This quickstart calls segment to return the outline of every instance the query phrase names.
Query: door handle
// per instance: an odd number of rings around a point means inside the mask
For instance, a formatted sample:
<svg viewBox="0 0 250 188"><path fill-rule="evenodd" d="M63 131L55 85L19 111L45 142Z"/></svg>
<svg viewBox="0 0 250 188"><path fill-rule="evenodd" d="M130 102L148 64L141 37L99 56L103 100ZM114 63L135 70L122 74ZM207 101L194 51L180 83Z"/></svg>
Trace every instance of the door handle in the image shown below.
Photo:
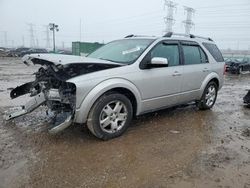
<svg viewBox="0 0 250 188"><path fill-rule="evenodd" d="M177 71L175 71L172 76L181 76L182 74Z"/></svg>
<svg viewBox="0 0 250 188"><path fill-rule="evenodd" d="M204 68L203 71L204 72L209 72L209 69L208 68Z"/></svg>

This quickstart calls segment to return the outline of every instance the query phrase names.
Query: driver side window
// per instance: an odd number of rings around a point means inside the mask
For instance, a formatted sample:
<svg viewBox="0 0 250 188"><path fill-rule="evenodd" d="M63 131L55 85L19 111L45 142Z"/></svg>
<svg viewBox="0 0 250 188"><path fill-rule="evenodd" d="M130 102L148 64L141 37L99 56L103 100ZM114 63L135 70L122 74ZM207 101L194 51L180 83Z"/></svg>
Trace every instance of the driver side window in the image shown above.
<svg viewBox="0 0 250 188"><path fill-rule="evenodd" d="M164 58L168 59L168 66L178 66L180 64L179 57L179 51L178 44L171 44L159 43L151 52L151 58L158 57Z"/></svg>

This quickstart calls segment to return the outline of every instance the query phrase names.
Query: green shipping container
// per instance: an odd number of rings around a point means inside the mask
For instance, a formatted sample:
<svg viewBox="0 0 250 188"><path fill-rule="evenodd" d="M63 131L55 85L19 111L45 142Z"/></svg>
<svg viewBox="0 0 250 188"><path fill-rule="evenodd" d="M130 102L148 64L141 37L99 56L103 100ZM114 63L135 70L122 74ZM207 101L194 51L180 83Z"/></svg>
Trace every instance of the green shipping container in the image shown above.
<svg viewBox="0 0 250 188"><path fill-rule="evenodd" d="M72 54L75 55L80 56L80 55L84 56L94 51L100 47L104 45L104 44L99 43L95 42L96 43L84 42L72 42Z"/></svg>

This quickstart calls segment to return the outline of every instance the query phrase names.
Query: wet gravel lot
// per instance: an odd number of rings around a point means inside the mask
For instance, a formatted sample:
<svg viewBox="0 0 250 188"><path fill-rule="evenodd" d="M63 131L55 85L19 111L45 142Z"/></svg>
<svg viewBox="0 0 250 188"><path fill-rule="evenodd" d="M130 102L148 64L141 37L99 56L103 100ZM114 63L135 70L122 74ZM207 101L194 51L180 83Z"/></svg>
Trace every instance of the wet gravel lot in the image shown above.
<svg viewBox="0 0 250 188"><path fill-rule="evenodd" d="M47 119L44 107L38 109L30 114L9 122L3 120L4 111L10 107L24 103L28 97L22 97L16 100L9 100L10 89L33 79L32 73L38 68L33 66L27 67L17 59L0 59L0 187L39 187L137 187L225 187L250 188L250 109L243 106L242 99L246 93L246 89L250 89L250 74L240 75L226 75L224 88L219 92L217 103L211 111L199 111L192 105L169 109L139 117L133 121L132 125L122 137L104 142L93 137L84 125L74 125L55 137L46 133Z"/></svg>

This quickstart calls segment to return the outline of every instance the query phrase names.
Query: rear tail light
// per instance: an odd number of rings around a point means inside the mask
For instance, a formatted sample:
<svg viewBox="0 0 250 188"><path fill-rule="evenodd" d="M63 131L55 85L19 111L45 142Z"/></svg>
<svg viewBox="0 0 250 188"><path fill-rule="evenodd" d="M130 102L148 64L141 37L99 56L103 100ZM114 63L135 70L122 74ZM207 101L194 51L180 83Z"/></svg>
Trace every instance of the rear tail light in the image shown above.
<svg viewBox="0 0 250 188"><path fill-rule="evenodd" d="M224 68L223 75L227 74L226 73L226 64L224 64Z"/></svg>

